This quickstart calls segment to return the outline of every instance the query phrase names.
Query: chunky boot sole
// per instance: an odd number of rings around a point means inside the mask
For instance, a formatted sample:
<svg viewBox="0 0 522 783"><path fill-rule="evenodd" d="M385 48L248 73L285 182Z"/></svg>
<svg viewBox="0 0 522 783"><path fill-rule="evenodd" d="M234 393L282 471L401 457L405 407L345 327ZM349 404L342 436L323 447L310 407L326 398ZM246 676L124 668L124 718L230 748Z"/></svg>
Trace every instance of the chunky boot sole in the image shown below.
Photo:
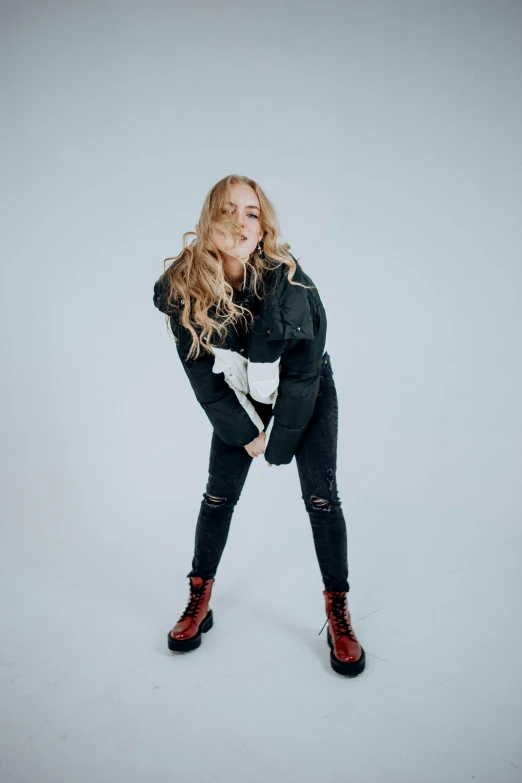
<svg viewBox="0 0 522 783"><path fill-rule="evenodd" d="M213 614L212 610L209 610L205 618L200 624L197 634L187 639L182 640L174 639L171 635L171 628L168 633L168 646L170 651L189 651L198 648L201 644L202 636L202 632L207 632L213 627Z"/></svg>
<svg viewBox="0 0 522 783"><path fill-rule="evenodd" d="M330 657L331 665L333 670L342 675L356 675L362 672L365 667L365 652L361 645L362 655L357 661L351 662L342 662L335 657L333 650L333 643L329 629L327 630L327 638L328 644L331 650Z"/></svg>

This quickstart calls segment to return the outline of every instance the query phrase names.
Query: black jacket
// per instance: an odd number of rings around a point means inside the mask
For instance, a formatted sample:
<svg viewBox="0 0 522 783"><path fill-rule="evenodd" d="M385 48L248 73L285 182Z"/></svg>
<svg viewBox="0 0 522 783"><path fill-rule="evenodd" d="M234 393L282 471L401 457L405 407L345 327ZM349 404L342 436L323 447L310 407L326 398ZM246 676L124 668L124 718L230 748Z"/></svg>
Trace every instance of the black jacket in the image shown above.
<svg viewBox="0 0 522 783"><path fill-rule="evenodd" d="M313 412L320 381L321 360L325 349L327 325L326 313L316 288L308 289L292 285L287 280L288 266L283 265L266 273L266 291L261 303L251 294L250 279L247 280L246 295L241 298L242 304L249 305L254 315L254 321L242 339L236 327L229 328L225 341L218 346L237 351L250 362L279 362L279 386L274 408L272 429L265 445L264 460L275 465L290 464ZM197 360L186 361L192 338L187 329L180 324L179 316L182 300L169 312L166 307L166 286L161 277L154 285L154 305L169 316L180 359L197 398L208 417L216 433L226 444L243 447L259 435L259 430L247 413L233 390L227 383L223 372L213 373L214 357L202 350ZM297 262L297 267L293 280L310 286L314 283Z"/></svg>

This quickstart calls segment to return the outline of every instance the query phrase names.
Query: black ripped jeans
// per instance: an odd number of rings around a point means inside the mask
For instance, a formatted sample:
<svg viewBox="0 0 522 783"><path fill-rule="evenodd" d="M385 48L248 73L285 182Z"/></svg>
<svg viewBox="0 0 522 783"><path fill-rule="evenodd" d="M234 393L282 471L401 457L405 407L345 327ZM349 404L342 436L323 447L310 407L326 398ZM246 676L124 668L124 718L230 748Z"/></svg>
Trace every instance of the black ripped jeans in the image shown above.
<svg viewBox="0 0 522 783"><path fill-rule="evenodd" d="M304 503L310 519L315 549L325 589L349 592L347 554L347 532L336 483L338 419L338 402L330 356L326 351L322 356L320 386L313 413L295 454ZM228 446L213 432L210 451L208 480L201 504L195 532L195 547L191 570L187 576L214 577L227 541L232 516L253 460L244 447ZM273 413L272 405L265 405L253 401L266 429Z"/></svg>

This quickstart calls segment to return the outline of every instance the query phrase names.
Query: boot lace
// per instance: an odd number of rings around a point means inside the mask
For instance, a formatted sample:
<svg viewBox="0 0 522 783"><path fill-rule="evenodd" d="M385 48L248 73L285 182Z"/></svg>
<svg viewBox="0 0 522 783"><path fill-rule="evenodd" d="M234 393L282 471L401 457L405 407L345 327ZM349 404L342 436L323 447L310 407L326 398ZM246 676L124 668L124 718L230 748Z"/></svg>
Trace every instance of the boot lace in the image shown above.
<svg viewBox="0 0 522 783"><path fill-rule="evenodd" d="M347 636L355 642L356 638L354 634L345 612L346 593L342 592L329 592L332 600L330 608L325 622L321 630L318 635L322 633L331 615L332 616L335 632L337 636Z"/></svg>
<svg viewBox="0 0 522 783"><path fill-rule="evenodd" d="M190 583L190 596L188 604L186 608L179 619L181 620L187 617L191 617L194 618L198 611L205 593L205 589L207 585L207 580L200 586Z"/></svg>

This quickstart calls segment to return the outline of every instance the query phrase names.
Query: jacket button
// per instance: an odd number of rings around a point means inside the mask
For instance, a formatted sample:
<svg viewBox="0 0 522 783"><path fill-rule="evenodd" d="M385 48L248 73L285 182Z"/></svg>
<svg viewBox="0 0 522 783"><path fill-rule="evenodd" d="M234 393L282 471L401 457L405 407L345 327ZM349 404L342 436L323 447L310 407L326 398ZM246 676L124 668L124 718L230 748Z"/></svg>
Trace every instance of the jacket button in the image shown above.
<svg viewBox="0 0 522 783"><path fill-rule="evenodd" d="M300 330L300 328L298 325L297 329Z"/></svg>
<svg viewBox="0 0 522 783"><path fill-rule="evenodd" d="M267 331L267 334L270 334L271 332L271 331L269 328Z"/></svg>
<svg viewBox="0 0 522 783"><path fill-rule="evenodd" d="M242 348L241 347L240 352L244 352L244 348Z"/></svg>

